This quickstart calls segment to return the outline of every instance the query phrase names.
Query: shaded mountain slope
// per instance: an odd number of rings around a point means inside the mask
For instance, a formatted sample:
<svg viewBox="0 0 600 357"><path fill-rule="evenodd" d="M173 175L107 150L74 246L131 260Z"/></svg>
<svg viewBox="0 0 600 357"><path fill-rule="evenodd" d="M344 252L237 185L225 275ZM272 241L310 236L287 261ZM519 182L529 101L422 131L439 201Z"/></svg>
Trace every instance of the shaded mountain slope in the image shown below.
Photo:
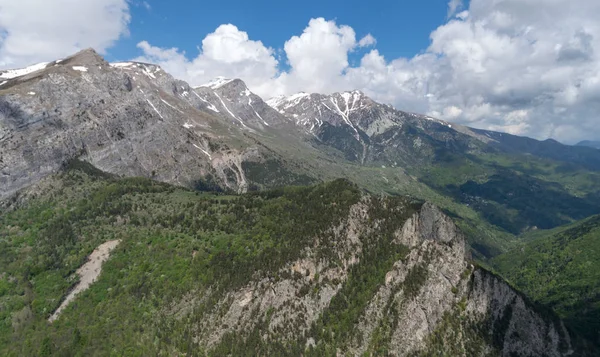
<svg viewBox="0 0 600 357"><path fill-rule="evenodd" d="M554 309L574 329L600 345L600 216L594 216L576 223L550 231L535 232L534 239L525 243L520 247L494 258L491 263L503 276L533 299Z"/></svg>

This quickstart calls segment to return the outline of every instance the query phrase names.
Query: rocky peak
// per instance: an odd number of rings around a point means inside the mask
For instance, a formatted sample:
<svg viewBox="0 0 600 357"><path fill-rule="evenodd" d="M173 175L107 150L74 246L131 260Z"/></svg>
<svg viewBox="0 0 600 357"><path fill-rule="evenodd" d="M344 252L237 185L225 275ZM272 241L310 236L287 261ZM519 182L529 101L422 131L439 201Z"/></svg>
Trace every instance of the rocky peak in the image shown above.
<svg viewBox="0 0 600 357"><path fill-rule="evenodd" d="M154 80L166 76L171 80L173 80L171 76L169 75L159 66L152 64L140 62L116 62L109 65L113 68L124 71L133 77L146 77L147 79Z"/></svg>
<svg viewBox="0 0 600 357"><path fill-rule="evenodd" d="M91 48L87 48L71 56L66 58L61 61L57 61L57 63L67 64L71 65L90 66L102 66L108 64L103 57L98 54L95 50Z"/></svg>
<svg viewBox="0 0 600 357"><path fill-rule="evenodd" d="M450 218L446 215L436 206L426 201L419 211L407 220L402 230L402 243L410 246L414 246L422 242L427 240L446 244L451 243L456 243L464 246L465 242L464 237Z"/></svg>
<svg viewBox="0 0 600 357"><path fill-rule="evenodd" d="M217 78L205 84L195 88L194 91L200 100L199 108L214 113L237 125L246 130L252 130L257 129L262 130L270 126L285 123L286 119L263 101L260 97L250 91L245 82L239 79L230 79L222 77Z"/></svg>
<svg viewBox="0 0 600 357"><path fill-rule="evenodd" d="M219 76L214 79L208 82L197 87L197 88L206 87L214 90L219 88L234 80L235 79L231 79L221 76Z"/></svg>
<svg viewBox="0 0 600 357"><path fill-rule="evenodd" d="M244 190L246 185L239 152L227 151L229 141L241 142L242 151L250 147L239 131L220 115L227 113L225 109L205 110L201 109L202 99L187 83L177 80L156 65L137 62L106 63L94 50L85 50L67 58L22 69L2 72L0 80L0 173L0 199L57 171L66 162L74 158L84 158L98 168L123 175L152 177L158 180L191 186L198 180L209 175L233 190ZM258 157L257 150L249 148L247 158ZM223 100L233 113L235 107ZM239 114L233 114L242 122L245 118ZM212 103L222 103L215 95ZM221 150L227 155L226 160L221 157ZM264 115L265 122L271 119Z"/></svg>
<svg viewBox="0 0 600 357"><path fill-rule="evenodd" d="M0 71L0 79L4 82L16 78L40 71L44 70L48 65L47 61L29 66L24 68L14 69L9 69Z"/></svg>
<svg viewBox="0 0 600 357"><path fill-rule="evenodd" d="M393 110L393 108L377 103L360 91L337 92L329 95L318 94L298 93L287 97L281 96L270 99L267 103L290 120L303 127L313 134L317 134L321 127L326 123L335 127L347 127L356 140L360 141L360 130L370 135L378 130L370 130L372 120L380 118Z"/></svg>
<svg viewBox="0 0 600 357"><path fill-rule="evenodd" d="M249 90L245 82L239 79L224 79L220 82L217 80L211 83L218 83L208 86L208 87L212 89L228 99L233 102L238 101L246 102L245 98L253 97L255 101L262 100L257 96Z"/></svg>

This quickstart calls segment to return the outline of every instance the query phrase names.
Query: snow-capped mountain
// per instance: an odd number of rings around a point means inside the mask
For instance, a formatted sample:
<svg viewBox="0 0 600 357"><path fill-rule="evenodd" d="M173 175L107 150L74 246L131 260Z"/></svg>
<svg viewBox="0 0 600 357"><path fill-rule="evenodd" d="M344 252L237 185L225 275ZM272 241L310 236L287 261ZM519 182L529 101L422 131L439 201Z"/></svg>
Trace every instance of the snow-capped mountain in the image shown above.
<svg viewBox="0 0 600 357"><path fill-rule="evenodd" d="M421 126L426 126L430 124L445 126L452 129L452 124L426 116L400 111L390 106L376 102L359 90L335 93L330 95L299 93L289 96L283 96L275 97L267 101L268 104L290 120L303 127L315 135L325 122L336 127L347 126L353 131L356 139L360 141L360 130L369 137L380 134L393 127L401 126L407 122ZM476 136L471 131L469 135Z"/></svg>
<svg viewBox="0 0 600 357"><path fill-rule="evenodd" d="M202 103L199 103L198 108L208 110L221 117L245 129L250 130L254 128L264 129L271 126L276 126L286 122L285 118L268 105L258 96L250 91L244 82L238 79L228 79L219 77L208 83L194 89L193 94L199 98Z"/></svg>
<svg viewBox="0 0 600 357"><path fill-rule="evenodd" d="M265 162L274 158L272 154L265 154L247 134L287 120L247 89L244 83L236 79L214 89L207 87L193 89L188 83L175 79L159 67L151 64L132 62L108 63L94 51L89 49L67 58L22 69L3 71L0 85L0 199L60 169L71 158L83 158L104 171L130 176L144 176L185 186L195 186L204 179L231 190L245 191L251 184L259 184L246 175L242 164ZM280 179L292 176L280 175Z"/></svg>
<svg viewBox="0 0 600 357"><path fill-rule="evenodd" d="M376 102L359 90L336 93L330 95L299 93L287 97L283 96L272 98L266 102L288 119L318 138L322 142L344 152L347 159L364 163L371 161L390 161L394 163L413 164L435 151L436 144L428 145L426 138L430 137L440 141L460 143L461 147L469 147L468 142L474 139L478 142L488 142L492 139L484 135L478 134L466 127L455 125L423 115L400 111L391 106ZM381 154L391 150L398 150L393 154ZM400 158L385 159L389 155Z"/></svg>
<svg viewBox="0 0 600 357"><path fill-rule="evenodd" d="M266 102L280 113L286 116L297 124L302 126L314 134L326 123L337 127L345 125L351 128L356 139L360 141L359 128L370 136L398 123L394 119L393 111L388 107L375 102L359 91L336 93L329 95L301 93L295 94L288 97L276 97Z"/></svg>
<svg viewBox="0 0 600 357"><path fill-rule="evenodd" d="M194 89L186 82L174 78L158 66L139 62L108 63L92 50L85 50L70 57L21 69L0 71L0 172L1 196L7 195L58 169L70 158L82 157L101 169L123 175L146 176L191 187L201 179L208 179L222 187L243 191L252 185L265 186L288 183L287 179L297 174L321 176L330 174L336 177L344 170L330 166L313 169L315 157L322 163L334 155L336 160L342 156L347 164L400 167L408 171L430 165L444 155L466 156L486 150L530 153L558 160L565 159L595 168L600 166L596 152L592 158L583 148L562 148L559 143L544 142L461 126L422 115L404 112L375 101L359 91L335 93L329 95L301 93L286 97L278 97L265 102L238 79L218 78Z"/></svg>

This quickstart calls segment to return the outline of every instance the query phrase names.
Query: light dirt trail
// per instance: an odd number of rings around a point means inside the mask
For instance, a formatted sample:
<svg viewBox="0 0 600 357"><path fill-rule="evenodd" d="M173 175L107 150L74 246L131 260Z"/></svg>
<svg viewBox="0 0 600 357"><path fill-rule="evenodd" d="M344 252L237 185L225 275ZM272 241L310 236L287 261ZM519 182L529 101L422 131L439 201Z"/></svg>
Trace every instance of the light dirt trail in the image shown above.
<svg viewBox="0 0 600 357"><path fill-rule="evenodd" d="M120 242L120 240L112 240L104 243L97 247L88 258L88 261L77 270L76 274L78 274L80 278L79 282L75 287L67 296L59 307L47 321L52 322L58 318L60 314L76 296L79 293L88 289L92 283L96 281L101 272L102 264L110 257L110 253Z"/></svg>

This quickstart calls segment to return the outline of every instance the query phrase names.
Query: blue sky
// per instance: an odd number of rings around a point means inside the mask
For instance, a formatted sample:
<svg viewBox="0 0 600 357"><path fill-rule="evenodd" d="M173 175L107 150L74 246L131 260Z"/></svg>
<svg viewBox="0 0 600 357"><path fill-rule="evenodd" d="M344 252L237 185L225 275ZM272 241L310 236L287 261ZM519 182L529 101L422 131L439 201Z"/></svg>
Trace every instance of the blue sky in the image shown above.
<svg viewBox="0 0 600 357"><path fill-rule="evenodd" d="M108 60L122 60L137 57L142 53L135 45L141 41L146 40L159 47L176 47L186 52L189 57L196 56L202 39L222 24L230 23L236 25L240 30L248 33L250 39L262 41L265 46L278 50L283 48L284 43L292 36L301 34L310 19L320 17L350 26L356 31L358 38L370 33L377 39L377 48L386 58L411 57L425 50L429 45L431 32L446 21L449 3L445 0L403 1L380 1L375 4L370 1L311 0L297 1L277 1L273 0L251 1L238 0L222 1L187 1L149 0L145 1L149 8L141 1L135 1L131 7L131 20L129 28L130 35L119 40L115 46L108 51L107 56ZM351 64L357 60L362 51L351 54Z"/></svg>

